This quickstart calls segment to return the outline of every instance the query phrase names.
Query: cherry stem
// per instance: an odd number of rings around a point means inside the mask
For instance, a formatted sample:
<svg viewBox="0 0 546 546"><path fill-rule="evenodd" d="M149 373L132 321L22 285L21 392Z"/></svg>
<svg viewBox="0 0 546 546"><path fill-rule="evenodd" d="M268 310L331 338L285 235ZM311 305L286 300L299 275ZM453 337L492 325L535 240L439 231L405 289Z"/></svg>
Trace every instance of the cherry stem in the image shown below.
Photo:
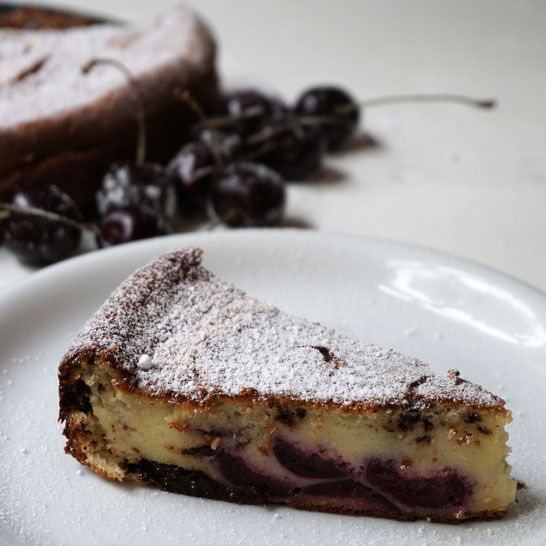
<svg viewBox="0 0 546 546"><path fill-rule="evenodd" d="M359 102L340 105L335 109L338 114L347 113L362 107L366 108L396 103L419 102L446 102L457 103L473 107L487 109L491 109L495 107L496 103L495 99L480 99L458 94L449 94L435 93L433 94L418 94L396 95L391 95L367 99Z"/></svg>
<svg viewBox="0 0 546 546"><path fill-rule="evenodd" d="M269 127L252 134L246 139L246 144L253 145L260 144L269 140L274 136L281 134L293 127L299 127L301 121L306 121L306 117L300 117L296 118L289 118L279 121L273 128ZM321 117L313 121L319 122L325 119Z"/></svg>
<svg viewBox="0 0 546 546"><path fill-rule="evenodd" d="M134 95L137 106L137 113L138 133L135 162L139 165L144 163L146 154L146 119L145 98L139 84L125 65L117 60L108 58L93 58L82 67L82 73L87 74L98 65L109 65L119 70L125 77Z"/></svg>
<svg viewBox="0 0 546 546"><path fill-rule="evenodd" d="M189 177L185 183L189 186L193 184L202 178L210 175L214 173L217 169L211 166L206 166L198 169Z"/></svg>
<svg viewBox="0 0 546 546"><path fill-rule="evenodd" d="M91 232L96 235L100 235L100 230L93 224L84 224L58 214L35 207L23 207L4 202L0 202L0 211L5 211L9 213L15 213L36 216L72 227L81 230Z"/></svg>
<svg viewBox="0 0 546 546"><path fill-rule="evenodd" d="M493 109L496 105L495 99L477 99L465 95L436 93L432 94L411 94L383 96L364 100L359 102L343 104L335 108L335 114L347 113L362 107L370 107L396 103L417 102L451 102L484 109ZM263 145L274 136L282 133L294 126L301 124L315 125L326 123L338 124L343 121L334 115L326 116L303 116L291 118L278 123L274 129L269 128L250 135L245 142L250 145ZM182 100L188 103L197 114L207 129L220 128L231 125L238 120L254 117L263 114L263 109L261 105L252 106L237 115L221 116L207 118L203 110L187 91L178 91L177 96ZM214 170L210 167L203 167L194 173L187 183L191 185L203 177L210 175ZM275 145L267 145L245 155L243 159L252 160L275 148ZM216 144L216 136L211 132L212 145L217 168L222 169L223 165Z"/></svg>
<svg viewBox="0 0 546 546"><path fill-rule="evenodd" d="M340 114L347 113L362 107L368 108L371 107L397 103L420 102L446 102L457 103L478 108L491 109L496 106L496 99L479 99L459 94L437 93L433 94L413 94L391 95L376 97L352 103L343 104L336 107L335 112ZM239 114L227 116L220 116L205 118L201 110L201 117L204 122L206 121L208 128L219 128L231 125L238 120L255 117L263 114L263 107L259 104L246 109ZM305 118L309 122L317 122L325 121L326 116L301 116L297 119ZM332 117L333 122L337 121Z"/></svg>
<svg viewBox="0 0 546 546"><path fill-rule="evenodd" d="M206 129L210 131L211 141L211 150L218 170L221 171L224 167L216 136L212 130L214 126L210 123L213 118L208 118L202 107L201 107L188 90L177 90L175 93L178 98L189 105L191 109L195 112L201 122L202 122Z"/></svg>
<svg viewBox="0 0 546 546"><path fill-rule="evenodd" d="M240 113L235 115L231 115L211 117L206 120L211 128L219 128L232 125L236 121L243 119L251 118L259 116L263 114L264 110L261 105L255 105L245 109Z"/></svg>

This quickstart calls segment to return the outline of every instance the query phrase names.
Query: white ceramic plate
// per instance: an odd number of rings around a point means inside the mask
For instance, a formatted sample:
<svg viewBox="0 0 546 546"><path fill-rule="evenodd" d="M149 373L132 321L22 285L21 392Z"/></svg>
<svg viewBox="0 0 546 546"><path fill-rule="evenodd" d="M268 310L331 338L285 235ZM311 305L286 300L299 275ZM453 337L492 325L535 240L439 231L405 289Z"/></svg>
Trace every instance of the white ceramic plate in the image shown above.
<svg viewBox="0 0 546 546"><path fill-rule="evenodd" d="M313 232L274 230L190 234L146 241L89 254L46 269L10 289L0 299L0 541L7 543L99 544L257 544L438 544L442 543L483 544L544 544L546 540L546 424L546 297L527 286L489 270L438 253L382 241ZM438 372L457 367L464 376L505 397L515 419L509 429L513 475L529 485L518 493L520 501L503 521L474 523L452 526L418 522L412 523L305 512L282 508L248 507L166 493L145 487L110 483L91 472L63 453L64 442L57 419L57 365L71 338L120 281L138 267L166 250L194 244L205 248L205 265L222 277L289 312L317 320L358 337L411 354L431 362Z"/></svg>

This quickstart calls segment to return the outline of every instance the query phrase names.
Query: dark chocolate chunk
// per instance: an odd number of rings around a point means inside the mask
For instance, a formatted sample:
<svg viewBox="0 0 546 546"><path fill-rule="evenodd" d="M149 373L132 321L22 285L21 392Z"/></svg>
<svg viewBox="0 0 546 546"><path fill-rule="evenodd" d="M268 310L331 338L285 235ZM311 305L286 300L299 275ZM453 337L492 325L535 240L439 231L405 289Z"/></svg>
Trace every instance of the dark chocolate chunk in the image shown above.
<svg viewBox="0 0 546 546"><path fill-rule="evenodd" d="M399 430L404 431L408 430L412 430L416 423L420 422L421 418L419 412L415 411L407 411L409 412L402 413L399 418L397 425Z"/></svg>
<svg viewBox="0 0 546 546"><path fill-rule="evenodd" d="M470 423L480 422L481 418L479 414L474 412L470 412L465 415L464 420L465 422Z"/></svg>
<svg viewBox="0 0 546 546"><path fill-rule="evenodd" d="M279 406L277 410L277 416L274 418L278 421L290 427L294 425L297 419L303 419L306 415L306 410L302 408L293 409L281 406Z"/></svg>
<svg viewBox="0 0 546 546"><path fill-rule="evenodd" d="M186 449L182 451L183 454L188 455L199 457L211 457L215 455L215 451L208 445L201 446Z"/></svg>
<svg viewBox="0 0 546 546"><path fill-rule="evenodd" d="M79 379L68 385L70 387L67 389L60 387L59 391L60 399L60 411L61 415L65 415L73 411L80 411L84 413L90 412L92 408L90 401L91 390L83 380Z"/></svg>

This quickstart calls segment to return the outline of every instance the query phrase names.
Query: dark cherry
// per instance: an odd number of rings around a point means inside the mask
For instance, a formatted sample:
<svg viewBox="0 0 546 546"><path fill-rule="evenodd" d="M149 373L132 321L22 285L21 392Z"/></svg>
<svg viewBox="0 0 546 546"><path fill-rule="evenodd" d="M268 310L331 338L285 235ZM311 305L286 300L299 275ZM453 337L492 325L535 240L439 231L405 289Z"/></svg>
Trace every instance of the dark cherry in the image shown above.
<svg viewBox="0 0 546 546"><path fill-rule="evenodd" d="M231 162L237 158L241 152L242 148L242 139L240 135L231 131L225 130L212 129L208 128L201 123L197 123L190 129L190 133L194 141L202 142L209 148L213 154L218 153L223 164Z"/></svg>
<svg viewBox="0 0 546 546"><path fill-rule="evenodd" d="M236 132L242 135L247 135L258 132L267 120L272 119L278 119L283 116L289 111L286 107L279 99L271 97L255 89L246 89L232 92L225 97L225 110L226 114L235 118L233 125ZM251 110L256 113L249 117L239 117L246 113L250 114Z"/></svg>
<svg viewBox="0 0 546 546"><path fill-rule="evenodd" d="M295 111L298 115L321 118L327 118L319 123L326 138L329 151L341 148L354 133L360 118L360 110L356 102L348 92L340 88L331 86L316 86L305 91L296 102ZM339 107L352 107L347 111L339 111Z"/></svg>
<svg viewBox="0 0 546 546"><path fill-rule="evenodd" d="M213 154L207 143L200 141L191 142L182 147L167 166L167 174L172 180L177 193L179 210L184 213L189 214L204 213L213 179L217 168Z"/></svg>
<svg viewBox="0 0 546 546"><path fill-rule="evenodd" d="M393 460L386 460L372 459L367 465L365 474L367 483L378 491L388 496L394 501L411 506L430 508L447 508L461 505L470 493L469 487L460 475L450 469L445 469L430 477L405 476L399 472Z"/></svg>
<svg viewBox="0 0 546 546"><path fill-rule="evenodd" d="M301 180L316 171L320 166L323 157L326 151L326 141L322 130L316 125L305 125L299 124L295 121L289 122L285 129L277 133L273 125L272 132L273 136L264 145L265 154L259 156L259 160L280 174L287 180Z"/></svg>
<svg viewBox="0 0 546 546"><path fill-rule="evenodd" d="M285 205L285 186L281 176L264 165L253 163L240 163L228 167L213 183L210 198L210 211L211 215L227 225L233 227L262 227L276 225L281 219Z"/></svg>
<svg viewBox="0 0 546 546"><path fill-rule="evenodd" d="M107 214L111 209L127 206L133 206L150 211L159 216L172 217L176 212L176 196L172 182L162 167L154 163L119 162L113 164L103 178L102 185L96 195L97 210L100 216Z"/></svg>
<svg viewBox="0 0 546 546"><path fill-rule="evenodd" d="M276 437L273 446L273 452L280 464L295 475L307 478L322 479L333 479L347 476L347 471L332 460L322 456L317 452L304 451L303 449L287 441L280 437Z"/></svg>
<svg viewBox="0 0 546 546"><path fill-rule="evenodd" d="M285 496L291 494L291 488L289 483L261 473L249 467L243 458L227 452L221 451L217 458L220 470L224 478L235 486L245 489L250 489L254 494L265 497L268 495L279 497Z"/></svg>
<svg viewBox="0 0 546 546"><path fill-rule="evenodd" d="M81 230L76 227L71 226L40 216L18 212L11 212L5 223L4 243L7 248L16 255L21 262L31 265L43 265L55 262L65 258L75 251L79 244L81 236ZM81 214L77 207L70 197L54 185L41 188L31 189L21 189L16 192L12 200L12 204L18 207L26 208L31 207L48 211L75 221L81 221Z"/></svg>
<svg viewBox="0 0 546 546"><path fill-rule="evenodd" d="M135 206L127 205L112 209L102 217L99 223L100 236L97 237L97 242L100 247L106 247L165 234L168 230L163 217L157 215L147 209L143 209Z"/></svg>

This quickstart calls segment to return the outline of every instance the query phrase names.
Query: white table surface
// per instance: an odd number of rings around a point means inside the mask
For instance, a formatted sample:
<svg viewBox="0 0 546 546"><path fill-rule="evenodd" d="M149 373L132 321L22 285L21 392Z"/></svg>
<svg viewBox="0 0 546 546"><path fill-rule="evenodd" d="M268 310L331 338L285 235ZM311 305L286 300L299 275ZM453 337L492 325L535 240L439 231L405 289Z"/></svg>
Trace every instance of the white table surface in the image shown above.
<svg viewBox="0 0 546 546"><path fill-rule="evenodd" d="M319 1L195 0L190 1L213 27L220 46L219 65L225 86L252 85L274 90L292 101L304 87L321 82L339 83L363 98L386 94L410 92L459 92L482 97L496 97L500 105L495 111L487 112L446 104L408 104L372 109L365 113L365 127L382 145L374 149L354 149L328 158L322 178L289 187L288 219L322 230L340 231L396 240L434 248L490 266L546 290L546 1L464 0ZM63 4L128 19L142 19L173 4L170 0L65 0ZM0 247L0 290L32 273Z"/></svg>

